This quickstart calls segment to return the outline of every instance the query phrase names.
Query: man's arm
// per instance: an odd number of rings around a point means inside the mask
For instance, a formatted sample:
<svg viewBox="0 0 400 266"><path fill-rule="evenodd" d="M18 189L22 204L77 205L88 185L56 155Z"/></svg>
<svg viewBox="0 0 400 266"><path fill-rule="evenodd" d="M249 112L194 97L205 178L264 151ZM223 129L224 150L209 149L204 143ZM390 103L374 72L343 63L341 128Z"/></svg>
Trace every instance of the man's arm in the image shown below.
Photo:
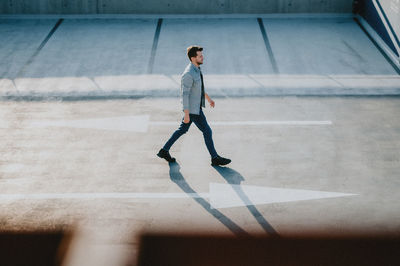
<svg viewBox="0 0 400 266"><path fill-rule="evenodd" d="M209 103L212 108L214 108L215 104L215 102L211 99L207 93L205 93L205 97Z"/></svg>
<svg viewBox="0 0 400 266"><path fill-rule="evenodd" d="M189 112L189 99L190 91L192 87L193 83L193 79L191 75L189 73L185 73L182 77L181 81L182 91L182 100L184 112L185 114L184 119L184 123L189 123L190 119Z"/></svg>

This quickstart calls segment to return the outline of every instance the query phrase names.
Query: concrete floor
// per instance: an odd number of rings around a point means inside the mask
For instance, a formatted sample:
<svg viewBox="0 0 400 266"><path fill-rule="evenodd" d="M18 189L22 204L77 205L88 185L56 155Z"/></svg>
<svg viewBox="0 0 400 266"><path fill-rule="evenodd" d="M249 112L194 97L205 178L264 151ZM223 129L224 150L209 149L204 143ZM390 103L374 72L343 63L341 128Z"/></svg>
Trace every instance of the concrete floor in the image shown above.
<svg viewBox="0 0 400 266"><path fill-rule="evenodd" d="M349 232L372 232L398 234L400 227L399 181L400 157L399 146L400 118L400 98L346 97L272 97L268 98L216 98L216 109L207 108L205 112L213 130L215 144L218 152L233 159L229 167L213 168L201 134L194 125L172 148L171 152L179 164L170 165L154 155L178 125L181 117L179 98L155 99L61 102L2 102L0 106L1 158L0 162L1 228L8 229L70 228L78 226L83 233L68 261L68 265L81 265L82 261L96 265L123 265L126 258L134 256L137 245L136 237L141 231L200 232L231 234L252 234L285 235L293 233L320 232L339 234ZM278 188L336 192L356 194L352 196L233 207L229 208L211 208L210 201L203 193L208 193L210 183ZM108 198L99 193L174 193L189 196L182 198ZM103 120L101 129L96 119L141 116L148 116L149 122L147 129L119 123L106 127L112 120ZM232 125L225 122L279 121L280 125ZM330 124L303 125L283 124L284 121L330 121ZM85 198L75 197L78 193L89 193ZM43 198L36 199L31 196L40 193ZM199 193L199 197L190 198L191 193ZM16 197L16 193L25 195L25 199ZM68 196L54 199L54 194Z"/></svg>

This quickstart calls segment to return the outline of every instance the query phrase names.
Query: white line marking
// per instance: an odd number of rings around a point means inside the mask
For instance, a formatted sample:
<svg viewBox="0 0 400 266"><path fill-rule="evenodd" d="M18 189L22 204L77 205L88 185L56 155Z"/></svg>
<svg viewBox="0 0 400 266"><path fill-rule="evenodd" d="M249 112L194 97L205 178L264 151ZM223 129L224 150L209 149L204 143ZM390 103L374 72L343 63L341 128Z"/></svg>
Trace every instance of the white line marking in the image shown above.
<svg viewBox="0 0 400 266"><path fill-rule="evenodd" d="M223 126L241 126L245 125L250 126L254 126L275 125L294 125L292 126L300 125L304 126L321 125L333 125L332 121L327 120L329 121L223 121L209 122L210 125ZM149 123L150 125L159 126L165 126L176 125L180 123L180 122L158 121L150 121Z"/></svg>
<svg viewBox="0 0 400 266"><path fill-rule="evenodd" d="M193 198L198 198L202 197L205 198L209 198L209 193L38 193L36 194L1 194L0 199L5 200L18 200L41 199L165 199L172 198L170 199Z"/></svg>
<svg viewBox="0 0 400 266"><path fill-rule="evenodd" d="M45 120L31 121L27 127L34 128L63 127L87 129L110 130L116 131L139 132L144 133L148 131L149 125L154 126L178 126L181 121L150 121L150 115L141 115L137 116L127 116L121 117L101 118L74 120ZM280 126L305 126L332 125L332 121L326 121L222 121L210 122L211 125L216 126Z"/></svg>

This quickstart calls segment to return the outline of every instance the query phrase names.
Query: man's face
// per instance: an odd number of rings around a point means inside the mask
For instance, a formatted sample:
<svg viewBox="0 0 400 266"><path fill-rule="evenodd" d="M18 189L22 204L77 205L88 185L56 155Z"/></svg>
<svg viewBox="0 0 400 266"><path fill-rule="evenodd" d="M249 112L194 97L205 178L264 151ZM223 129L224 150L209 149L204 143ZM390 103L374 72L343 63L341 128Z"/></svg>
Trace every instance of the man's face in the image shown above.
<svg viewBox="0 0 400 266"><path fill-rule="evenodd" d="M202 51L197 51L197 55L194 59L195 62L199 65L203 64L203 56Z"/></svg>

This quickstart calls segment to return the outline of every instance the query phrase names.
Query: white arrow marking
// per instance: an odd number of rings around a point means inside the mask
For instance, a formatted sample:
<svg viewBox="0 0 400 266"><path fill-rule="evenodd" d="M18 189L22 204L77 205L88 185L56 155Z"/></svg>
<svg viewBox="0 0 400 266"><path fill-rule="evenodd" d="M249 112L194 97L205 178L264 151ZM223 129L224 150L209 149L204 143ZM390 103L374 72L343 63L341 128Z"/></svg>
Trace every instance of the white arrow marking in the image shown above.
<svg viewBox="0 0 400 266"><path fill-rule="evenodd" d="M353 194L307 190L287 189L253 186L210 183L210 193L50 193L28 194L0 194L0 200L31 200L54 199L173 199L196 198L209 198L211 207L214 208L224 208L274 203L329 198L352 196L357 194Z"/></svg>
<svg viewBox="0 0 400 266"><path fill-rule="evenodd" d="M93 119L77 120L56 120L52 121L50 120L34 121L29 124L28 127L38 128L47 127L60 127L81 128L88 129L111 130L119 131L140 132L147 132L148 128L149 115L142 115L140 116L128 116L124 117L102 118Z"/></svg>
<svg viewBox="0 0 400 266"><path fill-rule="evenodd" d="M210 204L215 208L226 208L231 207L255 205L275 203L300 201L307 200L353 196L358 194L339 193L335 192L316 191L310 190L289 189L266 187L239 185L230 185L214 183L210 183L210 193L212 196L210 199Z"/></svg>
<svg viewBox="0 0 400 266"><path fill-rule="evenodd" d="M180 122L178 121L149 121L150 117L149 115L142 115L138 116L130 116L107 118L102 118L78 120L51 120L33 121L27 125L32 128L55 127L83 128L88 129L111 130L119 131L140 132L147 132L149 126L178 126ZM280 125L303 126L326 125L332 125L332 121L222 121L211 122L210 125L221 126L257 126Z"/></svg>

